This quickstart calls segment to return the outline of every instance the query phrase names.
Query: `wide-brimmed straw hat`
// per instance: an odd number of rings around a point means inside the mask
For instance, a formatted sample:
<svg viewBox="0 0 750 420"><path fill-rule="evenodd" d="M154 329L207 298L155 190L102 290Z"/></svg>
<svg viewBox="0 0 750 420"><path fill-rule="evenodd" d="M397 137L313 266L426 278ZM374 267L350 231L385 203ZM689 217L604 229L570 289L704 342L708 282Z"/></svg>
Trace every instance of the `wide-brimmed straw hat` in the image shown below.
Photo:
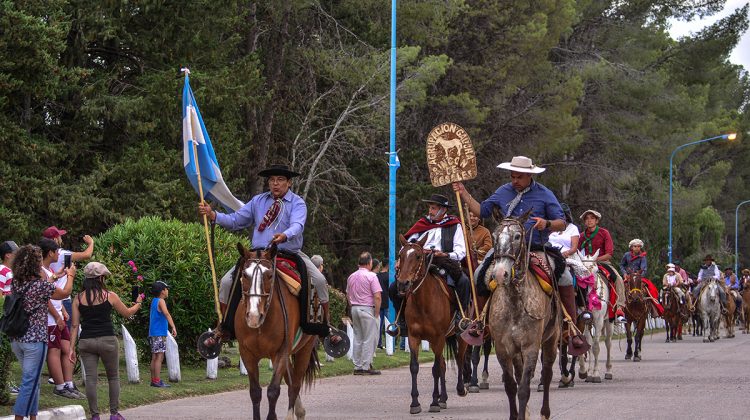
<svg viewBox="0 0 750 420"><path fill-rule="evenodd" d="M446 196L439 194L432 194L429 199L423 199L420 201L428 203L432 203L448 208L453 208L453 206L450 202Z"/></svg>
<svg viewBox="0 0 750 420"><path fill-rule="evenodd" d="M524 156L514 156L510 162L504 162L498 165L497 168L518 172L536 174L544 172L547 168L542 168L534 165L532 159Z"/></svg>
<svg viewBox="0 0 750 420"><path fill-rule="evenodd" d="M587 214L591 214L597 218L599 220L601 220L601 213L600 213L597 211L590 209L588 209L580 215L580 219L584 219Z"/></svg>
<svg viewBox="0 0 750 420"><path fill-rule="evenodd" d="M259 172L258 175L263 177L278 176L284 176L290 179L296 177L300 175L300 173L293 171L286 165L274 164Z"/></svg>

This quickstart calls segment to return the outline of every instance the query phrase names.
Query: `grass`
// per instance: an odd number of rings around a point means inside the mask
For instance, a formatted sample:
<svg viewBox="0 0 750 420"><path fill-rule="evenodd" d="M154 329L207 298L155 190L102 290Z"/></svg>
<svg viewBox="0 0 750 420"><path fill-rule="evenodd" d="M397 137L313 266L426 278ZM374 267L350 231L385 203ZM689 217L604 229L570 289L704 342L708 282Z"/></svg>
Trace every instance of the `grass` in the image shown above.
<svg viewBox="0 0 750 420"><path fill-rule="evenodd" d="M120 382L121 386L120 399L120 410L124 409L169 400L194 396L248 389L248 378L239 374L239 354L237 348L225 347L222 354L232 360L233 367L219 370L217 380L206 379L206 366L181 366L181 382L172 384L170 388L154 388L149 386L150 377L148 364L139 363L141 383L137 384L128 384L123 357L121 351ZM43 373L40 400L40 410L73 404L82 405L88 414L88 405L86 400L72 400L54 395L52 385L47 384L47 376ZM318 353L322 366L319 377L328 377L352 374L353 364L345 357L326 363L324 354L321 349ZM396 350L393 356L387 356L383 350L378 350L372 364L375 369L386 369L408 365L411 354ZM107 382L103 366L100 365L97 392L100 413L107 413L109 408ZM265 385L270 381L271 373L267 359L260 362L260 380ZM14 360L11 366L10 380L16 383L20 381L21 373L19 364ZM422 351L419 357L421 363L434 360L432 353ZM10 406L0 406L0 416L12 414L13 397ZM75 382L84 393L80 375L76 375ZM163 378L169 377L165 365L161 373Z"/></svg>

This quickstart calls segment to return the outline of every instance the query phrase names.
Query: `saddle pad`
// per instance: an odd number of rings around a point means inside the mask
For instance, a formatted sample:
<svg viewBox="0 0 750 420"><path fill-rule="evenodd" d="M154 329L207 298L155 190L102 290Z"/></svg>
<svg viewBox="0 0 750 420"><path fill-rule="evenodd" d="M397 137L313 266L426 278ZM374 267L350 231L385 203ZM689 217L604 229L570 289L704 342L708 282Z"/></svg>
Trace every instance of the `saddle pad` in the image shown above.
<svg viewBox="0 0 750 420"><path fill-rule="evenodd" d="M537 280L544 291L547 295L551 295L553 291L553 288L549 279L542 270L536 266L532 265L532 269L534 276Z"/></svg>
<svg viewBox="0 0 750 420"><path fill-rule="evenodd" d="M295 262L289 259L277 255L276 260L276 268L281 272L287 275L291 279L300 284L300 274L298 270Z"/></svg>
<svg viewBox="0 0 750 420"><path fill-rule="evenodd" d="M551 266L547 263L545 255L543 253L531 252L530 255L530 268L547 283L552 284L553 273Z"/></svg>
<svg viewBox="0 0 750 420"><path fill-rule="evenodd" d="M278 273L279 278L283 280L286 285L291 293L297 298L301 289L301 285L298 278L296 279L290 276L283 271L279 270Z"/></svg>

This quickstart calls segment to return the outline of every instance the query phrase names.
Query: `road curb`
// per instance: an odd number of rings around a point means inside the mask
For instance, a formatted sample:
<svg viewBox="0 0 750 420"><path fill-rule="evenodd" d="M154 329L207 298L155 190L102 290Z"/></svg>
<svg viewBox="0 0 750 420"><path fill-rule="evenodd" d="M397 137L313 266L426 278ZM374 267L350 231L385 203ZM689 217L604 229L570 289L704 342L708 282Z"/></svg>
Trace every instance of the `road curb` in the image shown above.
<svg viewBox="0 0 750 420"><path fill-rule="evenodd" d="M37 414L37 420L86 420L85 409L80 405L69 405L67 406L63 406L41 411ZM0 420L13 420L15 416L6 416L4 417L0 417Z"/></svg>

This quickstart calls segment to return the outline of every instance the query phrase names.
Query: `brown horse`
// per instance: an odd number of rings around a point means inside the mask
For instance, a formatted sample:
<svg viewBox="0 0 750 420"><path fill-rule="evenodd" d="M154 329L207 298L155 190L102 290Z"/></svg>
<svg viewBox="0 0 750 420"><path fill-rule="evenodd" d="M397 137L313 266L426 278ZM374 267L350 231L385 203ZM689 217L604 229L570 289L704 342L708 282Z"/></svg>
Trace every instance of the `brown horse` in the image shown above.
<svg viewBox="0 0 750 420"><path fill-rule="evenodd" d="M662 297L664 309L662 317L665 321L666 337L666 342L676 342L679 327L683 321L683 314L681 310L681 306L679 300L679 296L673 286L673 287L664 288Z"/></svg>
<svg viewBox="0 0 750 420"><path fill-rule="evenodd" d="M736 298L734 293L738 293L725 287L724 289L727 297L726 313L723 317L725 322L726 330L726 338L734 338L735 336L734 331L735 327L736 307Z"/></svg>
<svg viewBox="0 0 750 420"><path fill-rule="evenodd" d="M248 251L243 246L238 244L239 251L244 260L241 264L242 297L235 315L234 326L239 346L240 355L248 373L254 420L261 419L260 406L262 395L262 388L259 382L259 361L263 358L270 358L274 369L267 393L269 404L268 420L276 419L275 407L281 390L280 383L283 376L288 388L288 397L289 401L286 420L303 419L306 414L299 395L303 382L307 388L311 386L319 370L318 354L314 351L316 337L304 334L295 342L300 323L300 309L297 299L282 282L276 274L275 268L276 246L272 247L270 251Z"/></svg>
<svg viewBox="0 0 750 420"><path fill-rule="evenodd" d="M509 217L501 220L493 235L494 243L493 266L488 270L498 284L490 299L489 325L496 350L496 354L503 371L503 381L510 408L509 419L528 418L528 402L530 395L530 383L533 377L541 348L542 354L542 369L543 403L541 409L542 419L550 418L549 390L560 332L560 316L556 301L546 294L536 279L528 269L528 254L524 224L528 217L528 212L520 218Z"/></svg>
<svg viewBox="0 0 750 420"><path fill-rule="evenodd" d="M428 341L435 357L432 372L434 383L430 412L439 412L447 407L447 394L445 380L446 362L442 352L446 348L449 359L455 353L458 375L457 390L458 396L465 396L467 392L464 386L463 373L464 357L468 345L455 334L446 341L452 322L451 304L456 302L456 298L443 281L429 270L430 256L422 251L428 236L415 243L408 243L402 234L398 236L402 246L399 253L398 292L406 295L402 304L408 331L409 346L411 354L410 367L412 382L410 413L415 414L421 412L417 382L419 367L418 356L422 339Z"/></svg>
<svg viewBox="0 0 750 420"><path fill-rule="evenodd" d="M646 301L645 294L643 290L645 284L642 282L641 271L628 273L625 278L626 294L626 306L624 310L626 320L625 327L627 338L627 348L625 357L626 361L632 358L633 362L641 362L641 345L649 310L650 303ZM631 324L636 330L631 332ZM635 345L633 348L633 339L635 339Z"/></svg>

